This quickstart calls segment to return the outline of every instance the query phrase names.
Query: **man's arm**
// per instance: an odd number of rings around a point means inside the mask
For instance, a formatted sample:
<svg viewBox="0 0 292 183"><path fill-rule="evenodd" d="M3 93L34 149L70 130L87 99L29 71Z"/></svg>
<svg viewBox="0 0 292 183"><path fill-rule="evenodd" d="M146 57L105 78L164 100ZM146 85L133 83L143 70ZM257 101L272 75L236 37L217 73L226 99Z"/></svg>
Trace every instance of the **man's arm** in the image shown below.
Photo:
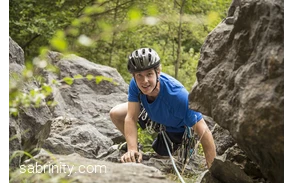
<svg viewBox="0 0 292 183"><path fill-rule="evenodd" d="M128 152L124 154L121 158L121 161L124 162L136 162L136 156L140 156L138 158L138 162L141 162L142 160L142 154L138 152L137 142L138 143L137 138L138 140L137 131L137 123L138 117L140 110L140 104L137 102L128 102L128 111L125 119L124 130L125 136L127 143Z"/></svg>
<svg viewBox="0 0 292 183"><path fill-rule="evenodd" d="M207 167L210 168L213 161L216 156L216 148L211 131L210 131L203 118L193 126L194 131L199 135L200 141L203 147L203 149L205 156L207 164Z"/></svg>

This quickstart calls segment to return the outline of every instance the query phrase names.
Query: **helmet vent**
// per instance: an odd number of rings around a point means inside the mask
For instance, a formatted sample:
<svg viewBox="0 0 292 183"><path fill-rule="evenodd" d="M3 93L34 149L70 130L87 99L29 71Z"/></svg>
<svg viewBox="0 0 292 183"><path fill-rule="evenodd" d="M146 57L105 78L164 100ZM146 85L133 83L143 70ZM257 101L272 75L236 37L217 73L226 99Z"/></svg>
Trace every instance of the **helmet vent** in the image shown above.
<svg viewBox="0 0 292 183"><path fill-rule="evenodd" d="M136 66L134 58L132 56L131 61L132 65L136 68Z"/></svg>
<svg viewBox="0 0 292 183"><path fill-rule="evenodd" d="M148 56L149 58L148 57L149 62L148 65L152 64L153 60L152 62L151 57L152 56L149 52Z"/></svg>
<svg viewBox="0 0 292 183"><path fill-rule="evenodd" d="M140 60L140 64L143 68L144 67L143 58L138 59Z"/></svg>

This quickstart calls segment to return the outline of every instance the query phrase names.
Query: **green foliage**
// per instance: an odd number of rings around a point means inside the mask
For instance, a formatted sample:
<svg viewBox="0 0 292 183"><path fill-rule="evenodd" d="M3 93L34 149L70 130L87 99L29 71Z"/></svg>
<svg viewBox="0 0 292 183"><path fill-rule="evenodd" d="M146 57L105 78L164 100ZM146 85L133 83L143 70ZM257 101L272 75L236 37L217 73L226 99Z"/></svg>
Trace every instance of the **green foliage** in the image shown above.
<svg viewBox="0 0 292 183"><path fill-rule="evenodd" d="M139 125L138 130L138 142L143 145L143 151L146 152L154 152L154 151L151 145L152 145L152 143L154 139L157 135L158 134L151 134L146 131L148 130L143 130Z"/></svg>
<svg viewBox="0 0 292 183"><path fill-rule="evenodd" d="M72 85L75 80L82 79L92 80L94 77L97 85L102 81L106 81L118 85L118 83L114 82L112 78L110 78L103 76L98 76L88 75L84 77L79 74L75 76L71 77L65 77L60 80L54 80L50 83L45 83L41 75L34 75L34 67L28 65L28 68L24 69L21 76L15 73L10 73L9 100L9 111L10 115L17 116L20 108L33 107L38 107L46 105L53 107L57 104L56 101L48 99L50 95L52 95L54 85L55 86L61 86L64 82L68 85ZM32 89L25 91L20 86L25 82L29 83L33 83L34 81L38 83L37 85L31 85ZM43 64L46 65L48 64Z"/></svg>
<svg viewBox="0 0 292 183"><path fill-rule="evenodd" d="M196 180L198 177L198 175L192 174L184 174L182 175L181 175L183 179L185 182L186 183L192 183L196 182ZM167 175L167 176L169 179L174 181L178 183L182 183L181 182L179 178L176 174L176 172L172 172L168 174Z"/></svg>
<svg viewBox="0 0 292 183"><path fill-rule="evenodd" d="M80 16L80 13L85 6L89 6L93 3L91 0L79 1L68 1L64 0L60 1L38 0L24 0L20 1L16 0L9 0L9 33L10 37L20 45L23 49L27 58L27 59L31 59L39 54L38 49L43 46L47 46L50 40L57 30L61 29L62 30L71 24L71 21Z"/></svg>
<svg viewBox="0 0 292 183"><path fill-rule="evenodd" d="M204 153L203 148L201 142L198 146L197 151L198 154L202 156L204 156Z"/></svg>
<svg viewBox="0 0 292 183"><path fill-rule="evenodd" d="M76 79L86 79L90 81L94 79L97 84L102 81L113 82L111 78L89 75L85 76L77 75L73 77L65 77L59 81L53 80L51 84L44 81L39 72L46 70L57 73L59 69L45 62L44 55L50 50L66 53L73 53L96 63L115 67L128 83L131 78L126 66L128 54L139 47L151 47L157 51L161 59L163 72L174 76L175 68L174 64L177 59L178 35L181 34L181 42L178 78L189 92L196 79L197 66L200 55L200 48L209 32L226 16L226 12L231 0L197 0L187 1L182 9L181 33L178 31L180 17L181 1L168 1L153 0L139 1L117 0L113 1L95 0L76 1L60 0L51 1L45 0L9 0L9 36L20 45L24 51L26 60L26 67L22 73L10 73L9 100L9 114L17 115L20 107L34 106L38 107L45 104L53 106L57 103L49 99L52 94L54 85L58 86L64 84L72 85ZM143 144L145 148L151 151L150 147L154 137L139 128L139 142ZM29 88L26 92L23 88L24 83L34 82L38 83L37 87Z"/></svg>
<svg viewBox="0 0 292 183"><path fill-rule="evenodd" d="M51 43L52 47L60 52L65 52L67 49L67 43L65 39L65 35L63 31L59 30L55 33L55 34L53 38L51 39Z"/></svg>
<svg viewBox="0 0 292 183"><path fill-rule="evenodd" d="M19 1L11 0L9 6L9 35L24 49L27 60L31 59L37 55L38 48L44 46L60 52L72 52L96 63L107 65L117 68L126 81L129 82L131 76L127 71L126 64L128 54L132 51L140 47L151 47L157 50L161 58L164 70L167 73L174 76L174 63L177 58L176 54L178 41L178 29L179 13L181 1L128 1L124 0L108 1L63 1L29 0ZM206 36L225 16L226 12L231 0L213 0L209 1L203 0L186 1L183 11L184 11L182 22L182 36L181 59L179 69L178 79L190 90L196 79L196 68L198 61L200 48L203 43Z"/></svg>

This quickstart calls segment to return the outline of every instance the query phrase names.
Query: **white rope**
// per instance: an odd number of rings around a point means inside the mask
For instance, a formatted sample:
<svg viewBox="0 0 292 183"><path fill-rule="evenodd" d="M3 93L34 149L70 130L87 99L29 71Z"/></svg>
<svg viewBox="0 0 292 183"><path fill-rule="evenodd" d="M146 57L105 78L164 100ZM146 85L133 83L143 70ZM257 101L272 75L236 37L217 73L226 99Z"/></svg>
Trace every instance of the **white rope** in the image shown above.
<svg viewBox="0 0 292 183"><path fill-rule="evenodd" d="M182 183L186 183L185 182L181 176L175 164L174 159L172 156L168 146L168 144L166 140L165 136L164 132L165 134L165 131L162 131L162 135L165 143L166 145L167 150L169 154L171 160L174 168L179 178Z"/></svg>

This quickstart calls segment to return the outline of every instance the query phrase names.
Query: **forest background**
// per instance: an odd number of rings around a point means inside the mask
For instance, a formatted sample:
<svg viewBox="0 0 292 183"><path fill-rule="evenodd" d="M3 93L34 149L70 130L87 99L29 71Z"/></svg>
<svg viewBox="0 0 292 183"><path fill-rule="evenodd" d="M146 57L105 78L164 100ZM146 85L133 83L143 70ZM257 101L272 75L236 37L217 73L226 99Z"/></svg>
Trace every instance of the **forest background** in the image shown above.
<svg viewBox="0 0 292 183"><path fill-rule="evenodd" d="M142 1L134 0L87 0L81 1L73 0L9 0L9 36L22 47L25 54L26 68L29 69L38 64L38 56L50 50L57 51L63 53L73 53L95 63L106 65L116 68L126 82L130 82L131 76L127 70L127 59L129 54L134 50L141 47L150 47L156 50L161 58L163 72L172 75L185 85L189 92L196 79L196 70L198 61L200 54L200 49L207 35L226 17L228 8L232 0L146 0Z"/></svg>
<svg viewBox="0 0 292 183"><path fill-rule="evenodd" d="M52 93L52 87L43 81L36 71L42 69L58 72L58 69L47 63L43 58L49 50L56 51L66 54L73 53L92 62L116 68L128 84L132 76L127 72L127 57L134 50L141 47L150 47L156 50L161 58L162 66L162 71L176 78L190 91L196 80L196 74L197 66L200 55L200 49L207 35L227 16L227 12L232 0L146 0L142 1L134 0L86 0L82 1L72 0L9 0L9 36L23 49L25 58L25 67L22 78L15 80L9 80L9 114L17 116L19 107L39 106L43 100ZM32 90L28 93L23 93L20 84L32 79L38 79L40 88ZM139 142L151 146L153 138L139 128ZM73 79L67 78L62 79L68 84L73 84ZM54 101L48 101L47 105L53 105ZM97 78L96 82L107 78ZM153 149L145 147L150 151ZM76 76L79 78L84 76Z"/></svg>

